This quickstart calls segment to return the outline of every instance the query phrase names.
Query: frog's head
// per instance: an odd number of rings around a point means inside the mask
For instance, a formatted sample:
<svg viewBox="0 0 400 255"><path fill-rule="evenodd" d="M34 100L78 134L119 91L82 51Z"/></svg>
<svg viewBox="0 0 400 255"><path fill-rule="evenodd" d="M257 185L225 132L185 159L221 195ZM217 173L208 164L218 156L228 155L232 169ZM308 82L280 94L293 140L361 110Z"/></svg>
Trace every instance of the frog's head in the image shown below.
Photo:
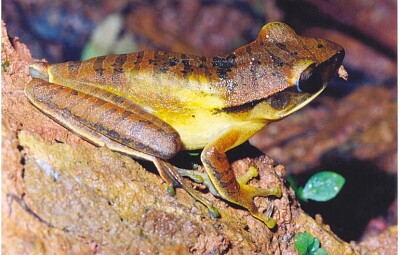
<svg viewBox="0 0 400 255"><path fill-rule="evenodd" d="M271 57L276 52L278 56L284 53L291 55L290 68L281 68L281 74L285 78L286 82L279 84L285 86L267 97L265 102L270 106L267 118L271 120L281 119L298 110L307 104L320 94L327 86L332 78L337 72L344 58L345 53L343 48L339 45L333 42L327 40L302 37L297 35L290 27L282 23L268 23L261 31L257 40L266 40L275 45L279 50L271 50Z"/></svg>
<svg viewBox="0 0 400 255"><path fill-rule="evenodd" d="M249 89L243 87L242 95L246 94L248 101L262 103L263 118L270 120L278 120L298 110L307 104L320 94L327 86L332 78L335 74L342 63L345 53L343 48L339 45L333 42L327 40L302 37L296 34L290 27L283 23L276 22L267 24L263 27L256 40L247 47L239 49L238 51L246 52L254 67L254 59L257 59L259 65L255 68L258 82Z"/></svg>
<svg viewBox="0 0 400 255"><path fill-rule="evenodd" d="M282 118L298 110L307 104L320 94L325 89L343 61L345 53L343 48L339 45L333 42L327 40L302 37L298 36L291 28L282 23L269 23L261 31L258 40L263 39L268 39L279 48L292 56L291 67L284 75L286 78L286 87L279 91L267 97L266 101L272 109L268 114L268 119L273 120Z"/></svg>

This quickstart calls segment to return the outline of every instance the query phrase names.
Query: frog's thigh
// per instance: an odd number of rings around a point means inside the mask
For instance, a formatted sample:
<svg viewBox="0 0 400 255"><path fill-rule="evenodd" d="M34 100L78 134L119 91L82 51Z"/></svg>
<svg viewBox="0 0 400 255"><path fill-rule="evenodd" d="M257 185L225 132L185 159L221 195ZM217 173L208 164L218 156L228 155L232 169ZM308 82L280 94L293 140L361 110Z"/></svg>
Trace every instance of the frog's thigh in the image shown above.
<svg viewBox="0 0 400 255"><path fill-rule="evenodd" d="M58 122L68 128L94 143L101 146L105 145L111 149L124 152L130 155L146 159L146 154L164 159L168 159L174 156L179 150L181 146L181 142L178 133L169 125L155 116L148 113L139 106L131 102L123 107L101 98L78 91L67 87L37 79L33 79L26 87L25 92L27 96L33 104Z"/></svg>

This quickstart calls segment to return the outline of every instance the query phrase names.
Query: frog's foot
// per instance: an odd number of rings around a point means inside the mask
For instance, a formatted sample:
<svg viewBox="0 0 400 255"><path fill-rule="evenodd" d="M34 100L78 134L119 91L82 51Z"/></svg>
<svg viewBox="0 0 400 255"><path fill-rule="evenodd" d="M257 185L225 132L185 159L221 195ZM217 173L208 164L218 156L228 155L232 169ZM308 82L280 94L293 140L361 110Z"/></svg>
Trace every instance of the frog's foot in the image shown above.
<svg viewBox="0 0 400 255"><path fill-rule="evenodd" d="M197 191L196 191L189 185L185 181L177 170L177 169L167 162L161 160L157 160L152 162L154 162L158 170L160 175L167 184L167 193L172 196L175 195L175 186L179 186L183 188L187 192L195 199L206 206L209 210L210 214L215 218L219 218L220 214L216 208L210 202L199 195ZM203 179L202 175L193 174L193 178L199 182L203 183L204 179ZM179 170L183 170L185 169L181 169ZM190 170L186 170L188 172Z"/></svg>
<svg viewBox="0 0 400 255"><path fill-rule="evenodd" d="M255 167L251 166L246 172L246 173L236 179L240 186L252 194L252 197L260 196L264 197L268 196L272 196L281 197L282 193L280 187L276 187L269 189L264 189L256 187L251 186L247 184L251 179L257 177L258 175L258 171Z"/></svg>
<svg viewBox="0 0 400 255"><path fill-rule="evenodd" d="M272 196L281 197L282 193L280 187L274 187L270 189L264 189L248 185L247 182L254 177L258 176L258 170L254 167L250 167L248 171L243 175L237 178L237 181L240 187L239 191L237 193L231 194L229 200L242 206L246 208L252 215L265 223L269 228L273 228L276 224L275 220L271 217L273 210L273 205L269 206L266 213L259 212L253 201L254 197L262 196L260 197Z"/></svg>
<svg viewBox="0 0 400 255"><path fill-rule="evenodd" d="M207 173L203 173L195 170L189 170L175 167L175 168L180 175L184 177L187 177L196 182L202 184L204 184L213 195L217 197L221 197L210 179Z"/></svg>

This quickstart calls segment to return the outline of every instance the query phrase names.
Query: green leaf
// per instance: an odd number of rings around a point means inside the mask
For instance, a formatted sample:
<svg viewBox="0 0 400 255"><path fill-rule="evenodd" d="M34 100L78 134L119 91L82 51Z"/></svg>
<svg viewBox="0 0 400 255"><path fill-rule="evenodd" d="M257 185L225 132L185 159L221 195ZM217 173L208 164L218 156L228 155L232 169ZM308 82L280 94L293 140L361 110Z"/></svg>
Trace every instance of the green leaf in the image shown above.
<svg viewBox="0 0 400 255"><path fill-rule="evenodd" d="M320 202L325 202L330 200L336 196L340 191L344 185L345 181L344 177L334 172L328 171L324 171L315 174L308 180L301 193L301 198L306 201L308 199L314 200Z"/></svg>
<svg viewBox="0 0 400 255"><path fill-rule="evenodd" d="M320 240L311 235L311 233L307 232L303 232L296 234L294 241L295 248L299 255L328 255L327 251L325 249L321 248L320 247Z"/></svg>
<svg viewBox="0 0 400 255"><path fill-rule="evenodd" d="M298 188L296 193L298 197L302 200L306 202L308 202L308 199L304 197L303 196L303 187L300 187Z"/></svg>
<svg viewBox="0 0 400 255"><path fill-rule="evenodd" d="M309 252L310 254L314 254L319 249L320 245L320 243L319 239L315 238L314 237L313 242L309 248Z"/></svg>
<svg viewBox="0 0 400 255"><path fill-rule="evenodd" d="M304 232L302 233L298 233L295 237L294 243L295 247L295 248L300 255L304 255L308 254L308 252L309 248L313 245L314 241L314 237L308 232Z"/></svg>
<svg viewBox="0 0 400 255"><path fill-rule="evenodd" d="M286 179L286 180L295 192L296 192L298 188L296 184L296 182L293 176L291 175L289 175Z"/></svg>
<svg viewBox="0 0 400 255"><path fill-rule="evenodd" d="M321 248L320 248L312 255L328 255L328 253L325 249Z"/></svg>

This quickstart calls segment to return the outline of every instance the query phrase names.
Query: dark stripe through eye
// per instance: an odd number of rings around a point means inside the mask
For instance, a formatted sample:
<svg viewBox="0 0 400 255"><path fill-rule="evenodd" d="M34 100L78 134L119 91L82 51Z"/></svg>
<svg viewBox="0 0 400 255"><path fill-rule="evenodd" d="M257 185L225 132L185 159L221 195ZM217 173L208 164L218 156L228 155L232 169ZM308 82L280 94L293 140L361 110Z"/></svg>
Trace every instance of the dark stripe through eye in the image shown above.
<svg viewBox="0 0 400 255"><path fill-rule="evenodd" d="M270 105L275 109L279 110L283 109L289 104L290 100L290 96L288 93L284 92L280 92L270 97Z"/></svg>

